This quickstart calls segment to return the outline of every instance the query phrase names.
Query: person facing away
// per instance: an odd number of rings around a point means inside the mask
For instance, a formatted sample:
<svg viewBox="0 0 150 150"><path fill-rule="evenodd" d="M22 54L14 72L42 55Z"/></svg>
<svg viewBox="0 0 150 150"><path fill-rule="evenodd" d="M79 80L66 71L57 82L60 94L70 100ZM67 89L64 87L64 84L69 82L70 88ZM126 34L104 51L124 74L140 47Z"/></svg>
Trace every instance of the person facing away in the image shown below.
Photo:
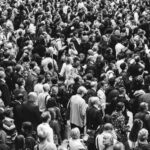
<svg viewBox="0 0 150 150"><path fill-rule="evenodd" d="M77 94L72 96L69 101L68 106L68 108L67 106L70 116L69 114L70 118L71 128L77 127L79 128L81 133L83 133L83 131L85 124L85 118L87 105L84 99L83 98L83 97L87 92L86 88L82 86L80 86L77 91Z"/></svg>
<svg viewBox="0 0 150 150"><path fill-rule="evenodd" d="M44 124L40 124L37 128L37 133L39 141L39 145L38 143L34 148L34 150L57 150L57 149L54 143L52 143L47 140L48 135L47 128Z"/></svg>

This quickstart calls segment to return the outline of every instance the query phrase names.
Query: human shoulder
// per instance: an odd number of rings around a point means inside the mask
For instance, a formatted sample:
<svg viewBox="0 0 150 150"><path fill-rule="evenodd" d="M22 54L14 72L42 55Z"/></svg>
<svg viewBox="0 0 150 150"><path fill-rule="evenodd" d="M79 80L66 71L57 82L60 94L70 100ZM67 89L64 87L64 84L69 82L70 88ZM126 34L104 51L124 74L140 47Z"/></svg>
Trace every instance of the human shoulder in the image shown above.
<svg viewBox="0 0 150 150"><path fill-rule="evenodd" d="M56 145L54 143L50 143L50 141L47 145L45 150L57 150Z"/></svg>

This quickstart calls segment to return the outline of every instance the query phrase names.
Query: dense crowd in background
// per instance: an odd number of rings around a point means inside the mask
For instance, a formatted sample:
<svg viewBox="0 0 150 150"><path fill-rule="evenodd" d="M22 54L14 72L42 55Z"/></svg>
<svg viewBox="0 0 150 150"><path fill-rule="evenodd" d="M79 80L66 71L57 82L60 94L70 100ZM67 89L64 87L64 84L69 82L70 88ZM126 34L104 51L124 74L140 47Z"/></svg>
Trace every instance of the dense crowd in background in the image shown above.
<svg viewBox="0 0 150 150"><path fill-rule="evenodd" d="M0 0L0 150L104 150L150 150L150 56L150 0L4 0Z"/></svg>

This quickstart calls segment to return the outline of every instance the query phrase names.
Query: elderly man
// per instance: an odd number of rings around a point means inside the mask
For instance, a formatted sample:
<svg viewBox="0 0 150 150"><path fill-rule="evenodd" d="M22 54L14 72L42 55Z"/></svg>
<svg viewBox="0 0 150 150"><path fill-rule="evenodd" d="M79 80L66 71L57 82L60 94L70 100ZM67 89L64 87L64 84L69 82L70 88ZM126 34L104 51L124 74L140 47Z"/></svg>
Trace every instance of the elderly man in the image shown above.
<svg viewBox="0 0 150 150"><path fill-rule="evenodd" d="M85 121L85 117L87 105L84 99L83 98L83 97L87 92L86 88L82 86L78 88L77 93L77 94L72 96L69 101L68 106L68 111L70 115L70 118L71 128L77 127L79 128L81 133L85 132L84 131Z"/></svg>
<svg viewBox="0 0 150 150"><path fill-rule="evenodd" d="M36 129L37 126L40 122L40 115L41 115L38 107L35 103L37 99L37 94L34 92L30 92L28 95L28 99L24 104L23 102L22 109L22 116L23 122L28 121L29 121L33 124L33 128Z"/></svg>

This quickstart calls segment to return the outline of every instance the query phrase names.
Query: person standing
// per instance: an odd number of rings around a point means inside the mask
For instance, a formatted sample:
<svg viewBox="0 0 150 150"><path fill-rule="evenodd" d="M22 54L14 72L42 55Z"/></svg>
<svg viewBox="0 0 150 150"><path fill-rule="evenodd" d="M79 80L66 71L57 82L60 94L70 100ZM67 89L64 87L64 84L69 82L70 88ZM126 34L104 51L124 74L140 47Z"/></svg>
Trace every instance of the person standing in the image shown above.
<svg viewBox="0 0 150 150"><path fill-rule="evenodd" d="M4 102L5 106L8 106L10 104L11 100L11 95L7 84L6 83L5 79L6 75L4 71L0 71L0 89L2 92L2 99Z"/></svg>
<svg viewBox="0 0 150 150"><path fill-rule="evenodd" d="M100 101L98 97L92 97L90 98L91 102L91 106L88 107L86 111L86 120L87 134L89 135L88 142L88 149L91 149L96 150L95 143L95 134L97 129L99 125L102 125L102 118L103 114L101 109L100 108Z"/></svg>
<svg viewBox="0 0 150 150"><path fill-rule="evenodd" d="M80 86L77 91L77 94L72 96L69 101L68 104L68 111L70 115L68 116L70 116L70 120L71 128L73 128L78 127L81 133L83 134L84 130L85 122L85 118L87 105L84 99L83 100L83 96L87 93L87 89L85 88L86 87Z"/></svg>
<svg viewBox="0 0 150 150"><path fill-rule="evenodd" d="M28 100L23 103L22 106L22 120L23 122L28 121L32 123L33 125L33 129L35 130L37 126L41 121L40 117L41 115L38 107L35 103L37 99L37 94L34 92L30 92L28 95Z"/></svg>

